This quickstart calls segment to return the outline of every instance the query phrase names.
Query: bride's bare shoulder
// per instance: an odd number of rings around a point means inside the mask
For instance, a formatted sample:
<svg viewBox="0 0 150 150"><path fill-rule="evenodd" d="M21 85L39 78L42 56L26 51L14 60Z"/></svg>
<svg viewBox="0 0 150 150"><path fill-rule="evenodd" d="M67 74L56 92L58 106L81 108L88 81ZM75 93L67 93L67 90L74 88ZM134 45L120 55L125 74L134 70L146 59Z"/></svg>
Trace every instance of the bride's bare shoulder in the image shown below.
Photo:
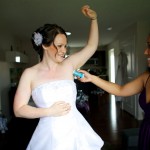
<svg viewBox="0 0 150 150"><path fill-rule="evenodd" d="M35 65L31 67L25 68L22 74L24 76L31 76L37 73L39 66L39 64Z"/></svg>

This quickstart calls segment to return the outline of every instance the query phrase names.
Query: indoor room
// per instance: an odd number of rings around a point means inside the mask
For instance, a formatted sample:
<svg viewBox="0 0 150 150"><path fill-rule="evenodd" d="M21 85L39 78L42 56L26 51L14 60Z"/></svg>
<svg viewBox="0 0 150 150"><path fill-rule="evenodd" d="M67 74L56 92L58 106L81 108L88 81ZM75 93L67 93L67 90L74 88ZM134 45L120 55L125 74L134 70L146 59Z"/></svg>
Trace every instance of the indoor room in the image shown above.
<svg viewBox="0 0 150 150"><path fill-rule="evenodd" d="M14 99L19 83L21 77L24 70L41 62L41 59L35 50L32 44L32 35L36 29L45 24L57 24L63 28L67 36L66 52L63 57L67 59L72 55L79 52L89 42L88 39L92 33L90 29L90 19L97 19L98 29L98 45L95 52L91 56L81 67L77 68L88 72L106 81L122 85L133 80L139 75L147 70L147 57L143 54L146 48L150 49L150 40L148 43L147 38L150 33L150 1L146 0L141 1L133 0L120 1L118 0L62 0L12 0L14 1L4 0L0 2L0 61L0 150L6 150L11 148L17 150L25 150L39 122L39 117L16 117L13 108ZM97 134L103 140L104 144L101 149L104 150L138 150L139 129L144 118L144 113L139 104L139 97L140 93L129 96L116 96L90 82L83 83L76 77L71 74L76 87L75 93L76 99L75 103L78 111ZM81 10L84 5L89 5L91 9L97 13L96 18L85 17ZM31 92L32 93L28 101L28 105L32 107L38 107L32 95L35 88L35 85ZM69 76L69 70L62 70L65 79ZM78 148L74 149L64 149L67 150L81 150ZM83 137L78 135L76 139ZM23 91L28 91L25 87ZM82 61L77 58L76 61ZM69 91L64 90L64 93ZM96 149L88 149L91 150L98 150Z"/></svg>

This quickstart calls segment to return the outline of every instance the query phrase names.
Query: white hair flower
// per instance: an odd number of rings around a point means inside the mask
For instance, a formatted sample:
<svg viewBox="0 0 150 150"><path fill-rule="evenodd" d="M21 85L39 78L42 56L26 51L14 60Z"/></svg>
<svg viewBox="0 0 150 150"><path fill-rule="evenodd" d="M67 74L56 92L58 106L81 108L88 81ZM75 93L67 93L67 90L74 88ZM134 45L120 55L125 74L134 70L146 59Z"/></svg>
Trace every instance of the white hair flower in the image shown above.
<svg viewBox="0 0 150 150"><path fill-rule="evenodd" d="M33 39L36 45L38 46L42 44L43 38L41 34L39 33L34 32L34 38Z"/></svg>

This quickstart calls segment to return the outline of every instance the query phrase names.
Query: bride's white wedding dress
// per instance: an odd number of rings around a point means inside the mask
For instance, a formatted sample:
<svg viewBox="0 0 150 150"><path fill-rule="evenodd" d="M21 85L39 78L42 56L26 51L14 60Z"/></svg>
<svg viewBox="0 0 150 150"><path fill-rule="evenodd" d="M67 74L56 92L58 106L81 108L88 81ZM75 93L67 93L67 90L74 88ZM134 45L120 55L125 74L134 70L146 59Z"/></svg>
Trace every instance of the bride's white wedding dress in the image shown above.
<svg viewBox="0 0 150 150"><path fill-rule="evenodd" d="M104 143L103 141L98 135L91 127L89 124L76 108L76 93L77 95L76 84L71 80L60 80L56 81L52 81L42 84L35 88L32 92L32 97L37 107L43 108L50 107L54 102L59 101L65 101L71 104L71 111L66 115L58 117L46 117L40 118L40 120L37 126L27 147L27 150L100 150Z"/></svg>

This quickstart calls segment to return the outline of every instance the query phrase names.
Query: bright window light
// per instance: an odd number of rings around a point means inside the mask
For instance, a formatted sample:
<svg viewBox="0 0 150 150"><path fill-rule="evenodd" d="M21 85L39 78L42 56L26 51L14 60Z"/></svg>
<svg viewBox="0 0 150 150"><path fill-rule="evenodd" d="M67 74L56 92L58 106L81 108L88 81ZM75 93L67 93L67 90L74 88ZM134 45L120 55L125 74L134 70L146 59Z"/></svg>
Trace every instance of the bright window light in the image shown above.
<svg viewBox="0 0 150 150"><path fill-rule="evenodd" d="M109 50L109 70L110 82L115 82L115 62L114 53L114 49L110 49L112 50Z"/></svg>
<svg viewBox="0 0 150 150"><path fill-rule="evenodd" d="M15 62L21 63L20 62L20 56L16 56L15 58Z"/></svg>

